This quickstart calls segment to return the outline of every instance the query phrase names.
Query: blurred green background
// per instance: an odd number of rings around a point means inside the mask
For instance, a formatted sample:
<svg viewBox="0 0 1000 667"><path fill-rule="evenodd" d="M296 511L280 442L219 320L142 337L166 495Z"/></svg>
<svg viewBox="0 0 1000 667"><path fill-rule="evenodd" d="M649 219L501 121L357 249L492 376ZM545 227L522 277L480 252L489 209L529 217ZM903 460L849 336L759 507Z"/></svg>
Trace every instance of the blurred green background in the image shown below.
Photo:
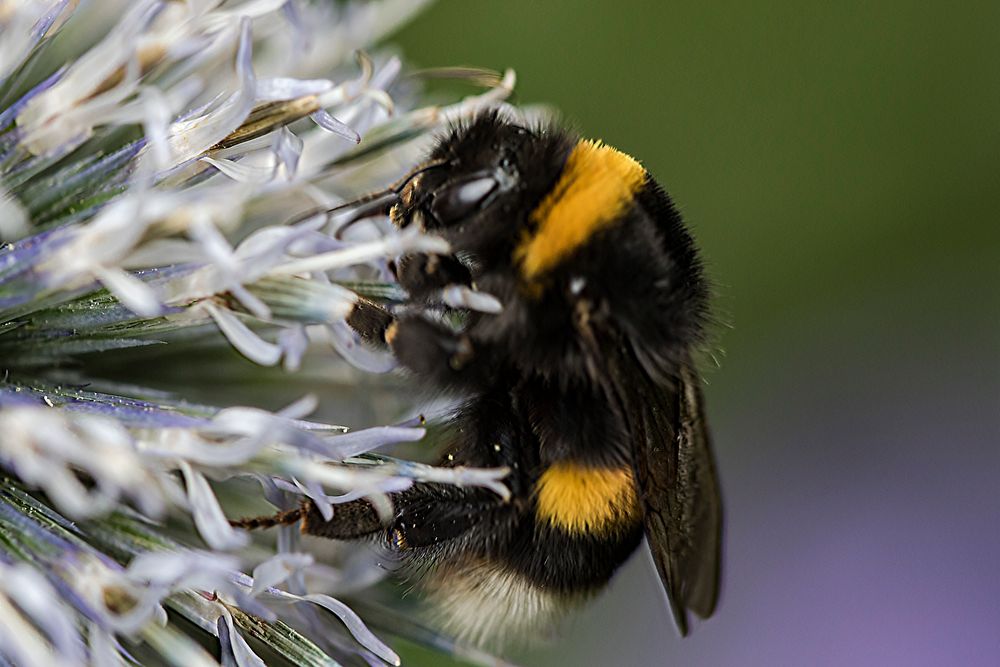
<svg viewBox="0 0 1000 667"><path fill-rule="evenodd" d="M720 369L707 369L709 407L728 511L725 587L719 612L684 641L675 636L647 558L634 558L603 597L569 621L560 639L513 657L527 665L882 665L997 664L1000 659L1000 497L996 482L1000 469L1000 231L997 220L1000 173L1000 2L693 3L451 0L437 3L393 39L416 66L477 65L518 70L518 102L550 102L581 130L640 158L674 197L699 240L718 293Z"/></svg>

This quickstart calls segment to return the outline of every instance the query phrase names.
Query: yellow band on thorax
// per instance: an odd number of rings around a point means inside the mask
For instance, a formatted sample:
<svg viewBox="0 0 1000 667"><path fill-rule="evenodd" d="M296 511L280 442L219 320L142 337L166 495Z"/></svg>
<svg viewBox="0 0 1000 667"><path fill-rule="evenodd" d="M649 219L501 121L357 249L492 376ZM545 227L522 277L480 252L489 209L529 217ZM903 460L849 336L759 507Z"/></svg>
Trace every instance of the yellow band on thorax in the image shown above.
<svg viewBox="0 0 1000 667"><path fill-rule="evenodd" d="M632 471L628 468L591 468L572 463L563 462L551 465L541 476L535 485L537 515L540 520L574 534L606 534L626 525L632 525L639 515L638 501Z"/></svg>
<svg viewBox="0 0 1000 667"><path fill-rule="evenodd" d="M608 226L625 210L646 179L646 172L635 159L615 149L594 141L581 140L573 149L555 186L530 215L535 227L534 233L525 236L515 250L514 259L520 266L521 276L529 282L554 267L573 251L585 243L599 230Z"/></svg>

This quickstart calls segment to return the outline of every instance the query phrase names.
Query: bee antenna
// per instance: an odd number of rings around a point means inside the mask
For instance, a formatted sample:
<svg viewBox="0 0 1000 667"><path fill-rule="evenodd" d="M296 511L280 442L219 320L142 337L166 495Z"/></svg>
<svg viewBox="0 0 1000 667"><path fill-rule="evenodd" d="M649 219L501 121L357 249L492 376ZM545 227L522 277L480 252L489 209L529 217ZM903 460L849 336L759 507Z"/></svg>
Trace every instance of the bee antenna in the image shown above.
<svg viewBox="0 0 1000 667"><path fill-rule="evenodd" d="M403 189L412 179L421 174L449 164L447 160L436 160L419 166L410 172L386 190L399 194Z"/></svg>
<svg viewBox="0 0 1000 667"><path fill-rule="evenodd" d="M248 530L265 529L281 525L290 525L296 523L304 517L305 513L304 508L300 507L295 509L277 513L273 515L266 515L254 517L249 517L230 521L230 526Z"/></svg>
<svg viewBox="0 0 1000 667"><path fill-rule="evenodd" d="M448 161L438 160L417 167L391 186L382 190L370 193L330 208L315 208L307 211L293 218L288 224L293 225L318 215L328 216L337 212L355 207L355 213L342 223L333 234L334 238L339 239L344 231L352 225L359 221L382 213L399 201L401 192L412 179L425 172L446 165Z"/></svg>
<svg viewBox="0 0 1000 667"><path fill-rule="evenodd" d="M378 215L383 215L387 213L390 208L400 200L400 195L392 190L387 190L380 193L380 198L374 199L361 206L349 217L340 224L332 234L334 238L340 240L345 231L359 221Z"/></svg>

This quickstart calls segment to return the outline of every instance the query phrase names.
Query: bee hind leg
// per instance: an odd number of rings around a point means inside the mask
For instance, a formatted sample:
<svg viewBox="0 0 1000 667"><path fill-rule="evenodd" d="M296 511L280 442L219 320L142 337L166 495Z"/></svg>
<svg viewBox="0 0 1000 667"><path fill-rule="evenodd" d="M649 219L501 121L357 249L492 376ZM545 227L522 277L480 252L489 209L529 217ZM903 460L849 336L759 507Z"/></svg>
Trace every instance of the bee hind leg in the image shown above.
<svg viewBox="0 0 1000 667"><path fill-rule="evenodd" d="M231 526L248 530L265 529L281 525L291 525L301 522L302 533L330 539L344 540L361 538L385 530L388 526L381 519L372 505L367 501L362 499L334 506L334 513L330 520L325 519L320 511L311 500L304 499L297 508L269 515L250 517L230 521Z"/></svg>

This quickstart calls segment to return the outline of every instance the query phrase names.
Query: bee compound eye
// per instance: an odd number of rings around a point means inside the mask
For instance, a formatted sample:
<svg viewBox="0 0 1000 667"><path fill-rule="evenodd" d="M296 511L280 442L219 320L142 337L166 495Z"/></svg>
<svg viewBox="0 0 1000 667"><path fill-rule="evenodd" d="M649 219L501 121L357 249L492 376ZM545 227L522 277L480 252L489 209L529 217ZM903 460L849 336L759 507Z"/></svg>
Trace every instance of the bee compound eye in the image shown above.
<svg viewBox="0 0 1000 667"><path fill-rule="evenodd" d="M491 195L496 191L498 184L492 176L483 176L449 184L435 192L431 205L431 212L440 222L445 223L461 220L482 207Z"/></svg>

